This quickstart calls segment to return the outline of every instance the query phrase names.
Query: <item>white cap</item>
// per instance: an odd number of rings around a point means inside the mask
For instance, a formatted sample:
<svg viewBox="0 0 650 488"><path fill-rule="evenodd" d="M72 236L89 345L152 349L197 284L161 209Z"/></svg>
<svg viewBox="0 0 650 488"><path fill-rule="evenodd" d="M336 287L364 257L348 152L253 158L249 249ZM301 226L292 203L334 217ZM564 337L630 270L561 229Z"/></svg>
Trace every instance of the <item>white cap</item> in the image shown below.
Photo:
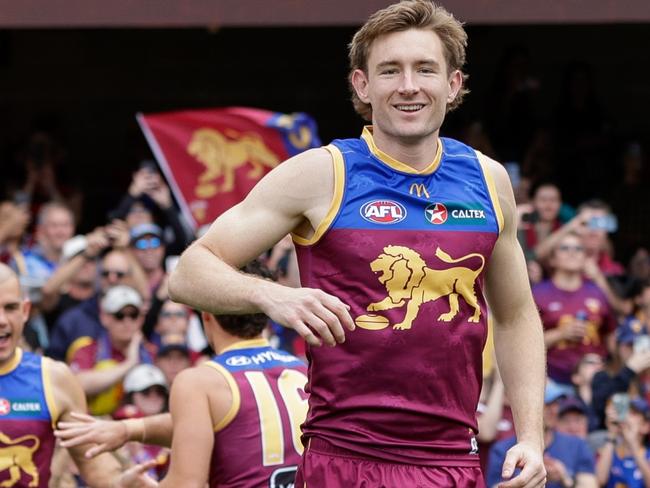
<svg viewBox="0 0 650 488"><path fill-rule="evenodd" d="M86 250L88 244L87 239L84 235L77 235L64 242L62 250L62 256L64 260L68 260Z"/></svg>
<svg viewBox="0 0 650 488"><path fill-rule="evenodd" d="M139 392L145 390L150 387L158 385L167 388L167 382L163 373L160 369L153 365L149 364L140 364L132 369L126 376L123 382L124 391L127 393Z"/></svg>
<svg viewBox="0 0 650 488"><path fill-rule="evenodd" d="M118 312L123 308L130 305L140 309L143 303L139 293L134 289L128 286L118 285L109 289L102 300L101 305L103 311L109 313L114 313Z"/></svg>

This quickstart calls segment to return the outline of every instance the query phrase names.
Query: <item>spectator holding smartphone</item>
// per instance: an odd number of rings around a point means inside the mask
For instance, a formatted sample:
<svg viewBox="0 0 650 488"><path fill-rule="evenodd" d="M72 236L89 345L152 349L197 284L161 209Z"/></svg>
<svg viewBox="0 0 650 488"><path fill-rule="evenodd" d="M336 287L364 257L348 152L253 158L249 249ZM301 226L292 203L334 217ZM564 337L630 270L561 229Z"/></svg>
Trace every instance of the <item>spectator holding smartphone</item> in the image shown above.
<svg viewBox="0 0 650 488"><path fill-rule="evenodd" d="M568 392L572 392L571 376L580 359L587 353L595 353L604 359L609 351L615 351L615 339L616 319L605 295L595 284L583 277L586 259L585 249L579 236L572 233L562 238L554 249L551 258L552 274L550 279L533 287L533 295L538 306L544 327L544 337L547 348L548 374L556 382L566 385Z"/></svg>
<svg viewBox="0 0 650 488"><path fill-rule="evenodd" d="M156 164L150 160L141 161L138 169L133 175L127 194L123 197L118 206L111 214L115 218L125 219L130 228L142 224L160 222L164 237L164 243L168 252L173 255L180 254L187 246L193 238L187 224L183 221L180 213L173 203L170 189L159 172Z"/></svg>
<svg viewBox="0 0 650 488"><path fill-rule="evenodd" d="M606 410L606 423L608 434L607 440L600 450L596 466L597 479L600 485L609 488L624 486L628 488L640 488L650 486L650 452L647 448L647 436L650 431L650 408L645 400L638 398L630 399L626 393L617 393L612 396L608 402Z"/></svg>

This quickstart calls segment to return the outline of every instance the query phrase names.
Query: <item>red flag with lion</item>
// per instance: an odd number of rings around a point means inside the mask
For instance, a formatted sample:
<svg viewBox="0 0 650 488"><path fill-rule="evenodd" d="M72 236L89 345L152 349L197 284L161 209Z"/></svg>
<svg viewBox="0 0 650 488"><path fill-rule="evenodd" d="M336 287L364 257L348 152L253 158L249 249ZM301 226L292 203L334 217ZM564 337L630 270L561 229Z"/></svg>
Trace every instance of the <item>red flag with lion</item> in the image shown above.
<svg viewBox="0 0 650 488"><path fill-rule="evenodd" d="M307 149L321 145L314 120L303 112L289 115L251 108L233 107L215 109L193 110L151 114L138 114L137 119L158 162L165 175L186 218L197 228L210 223L219 215L242 200L262 176L286 159Z"/></svg>

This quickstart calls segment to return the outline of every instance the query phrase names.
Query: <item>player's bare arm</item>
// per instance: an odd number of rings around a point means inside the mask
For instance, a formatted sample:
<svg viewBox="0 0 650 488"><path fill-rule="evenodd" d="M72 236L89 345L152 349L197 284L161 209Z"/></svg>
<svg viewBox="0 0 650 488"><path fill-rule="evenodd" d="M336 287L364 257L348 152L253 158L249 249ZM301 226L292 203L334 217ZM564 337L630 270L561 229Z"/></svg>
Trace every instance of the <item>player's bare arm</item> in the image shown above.
<svg viewBox="0 0 650 488"><path fill-rule="evenodd" d="M345 305L337 298L319 290L304 288L291 288L240 273L237 269L270 248L290 232L309 238L326 215L333 197L334 177L332 158L326 149L314 149L289 159L265 176L242 202L218 218L207 233L184 252L170 280L170 294L174 300L211 313L248 313L263 312L275 321L295 330L312 345L320 345L321 340L331 346L345 339L343 327L354 330L354 325Z"/></svg>
<svg viewBox="0 0 650 488"><path fill-rule="evenodd" d="M541 323L532 295L528 280L524 256L516 237L516 210L513 192L506 171L500 164L481 155L482 160L488 167L494 179L504 218L504 226L495 246L486 275L486 294L494 320L494 344L499 368L513 411L518 443L508 453L503 469L503 477L507 479L513 475L515 466L524 468L519 475L500 485L504 488L544 486L545 472L543 465L543 432L542 417L545 380L545 364L544 341Z"/></svg>
<svg viewBox="0 0 650 488"><path fill-rule="evenodd" d="M72 412L70 421L58 423L55 436L59 438L63 447L71 447L90 443L94 444L85 453L85 458L92 458L104 452L113 451L120 448L128 442L132 441L167 447L171 447L172 437L172 423L171 414L165 413L138 419L129 419L117 421L113 420L102 420L83 413Z"/></svg>
<svg viewBox="0 0 650 488"><path fill-rule="evenodd" d="M181 372L172 387L170 402L170 407L172 414L174 434L170 467L167 476L160 482L160 487L170 487L205 488L208 479L214 442L214 427L227 413L232 402L232 394L226 381L220 373L204 366L199 366Z"/></svg>
<svg viewBox="0 0 650 488"><path fill-rule="evenodd" d="M93 488L115 488L124 486L139 487L151 486L143 472L131 477L131 473L125 473L132 478L127 484L122 481L122 468L115 457L107 453L98 456L92 459L85 458L84 454L90 446L88 443L68 448L70 453L85 481ZM45 358L43 359L47 361L53 388L54 402L57 410L60 414L59 419L64 422L71 420L71 412L86 412L86 400L82 389L69 369L65 364Z"/></svg>

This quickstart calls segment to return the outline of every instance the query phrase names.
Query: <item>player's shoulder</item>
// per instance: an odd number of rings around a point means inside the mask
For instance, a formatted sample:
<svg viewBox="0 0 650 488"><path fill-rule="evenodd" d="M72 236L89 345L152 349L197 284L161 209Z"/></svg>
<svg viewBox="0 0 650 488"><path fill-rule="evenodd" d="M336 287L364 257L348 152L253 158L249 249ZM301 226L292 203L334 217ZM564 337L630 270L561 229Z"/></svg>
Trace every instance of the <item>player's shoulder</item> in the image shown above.
<svg viewBox="0 0 650 488"><path fill-rule="evenodd" d="M320 147L307 150L287 160L274 169L271 173L291 180L303 182L316 180L332 174L332 154L324 147ZM303 185L298 185L297 190Z"/></svg>
<svg viewBox="0 0 650 488"><path fill-rule="evenodd" d="M69 366L63 362L49 357L43 357L42 362L43 368L46 370L50 380L55 387L60 387L64 389L69 385L71 381L76 381L74 376Z"/></svg>
<svg viewBox="0 0 650 488"><path fill-rule="evenodd" d="M50 393L51 398L59 413L85 408L85 403L83 391L78 381L68 365L63 362L44 356L42 366L45 372L44 377L46 383L50 383L46 387Z"/></svg>
<svg viewBox="0 0 650 488"><path fill-rule="evenodd" d="M194 395L198 392L213 391L217 391L229 388L229 384L223 372L220 368L211 367L214 363L209 360L196 366L184 370L179 373L174 380L173 388L178 392L183 392L190 395Z"/></svg>
<svg viewBox="0 0 650 488"><path fill-rule="evenodd" d="M477 157L486 171L489 171L494 181L500 196L502 191L512 192L511 185L509 176L505 167L499 162L484 154L477 150L475 150Z"/></svg>

